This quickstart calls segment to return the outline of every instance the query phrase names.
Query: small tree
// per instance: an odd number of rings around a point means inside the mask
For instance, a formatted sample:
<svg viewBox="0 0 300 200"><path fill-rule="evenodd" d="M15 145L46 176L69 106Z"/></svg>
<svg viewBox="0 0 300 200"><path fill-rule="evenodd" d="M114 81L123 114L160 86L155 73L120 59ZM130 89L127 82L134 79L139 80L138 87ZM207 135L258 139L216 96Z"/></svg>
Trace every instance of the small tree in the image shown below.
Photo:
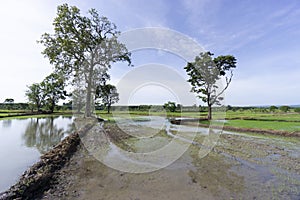
<svg viewBox="0 0 300 200"><path fill-rule="evenodd" d="M212 117L212 105L222 105L219 103L223 100L222 96L221 96L228 87L232 79L233 75L233 68L236 68L236 58L230 55L224 56L220 56L213 58L213 54L209 52L203 52L205 53L200 53L200 55L196 57L194 62L188 63L185 69L189 77L188 82L190 82L192 86L191 91L197 93L199 98L204 102L206 102L208 107L208 115L207 117L210 121ZM221 77L221 76L225 77L225 87L222 89L218 87L217 82Z"/></svg>
<svg viewBox="0 0 300 200"><path fill-rule="evenodd" d="M43 54L49 59L50 63L55 65L55 71L65 74L68 78L77 77L82 77L85 82L86 91L85 96L85 116L90 117L92 113L92 102L94 98L96 87L99 83L99 78L104 73L111 67L111 63L119 61L126 61L130 64L130 54L127 50L126 47L117 40L119 33L116 28L116 25L110 22L106 17L100 16L96 10L94 9L89 10L89 16L82 16L79 9L74 6L69 7L68 4L63 4L57 8L57 16L54 20L54 34L44 33L40 41L45 47Z"/></svg>
<svg viewBox="0 0 300 200"><path fill-rule="evenodd" d="M275 112L278 108L275 106L270 106L269 110L272 112Z"/></svg>
<svg viewBox="0 0 300 200"><path fill-rule="evenodd" d="M52 73L44 79L42 83L40 84L43 91L45 103L45 105L52 113L54 110L55 106L61 99L63 100L66 98L67 94L63 87L65 87L63 77L57 74L53 73Z"/></svg>
<svg viewBox="0 0 300 200"><path fill-rule="evenodd" d="M168 101L168 102L164 104L164 108L168 111L171 112L175 112L176 110L176 104L177 103L173 102Z"/></svg>
<svg viewBox="0 0 300 200"><path fill-rule="evenodd" d="M290 109L290 107L288 106L280 106L279 109L284 112L288 112Z"/></svg>
<svg viewBox="0 0 300 200"><path fill-rule="evenodd" d="M41 109L44 104L45 100L45 96L43 92L43 90L40 84L36 83L33 84L29 86L28 87L27 85L28 89L25 94L27 96L29 103L29 104L33 106L33 110L34 108L39 112L43 111Z"/></svg>
<svg viewBox="0 0 300 200"><path fill-rule="evenodd" d="M116 87L110 84L105 84L97 87L96 92L96 99L99 98L107 109L107 113L110 113L111 105L118 102L119 100L119 93L118 95Z"/></svg>
<svg viewBox="0 0 300 200"><path fill-rule="evenodd" d="M14 99L12 98L8 98L4 100L4 104L13 104L14 103Z"/></svg>
<svg viewBox="0 0 300 200"><path fill-rule="evenodd" d="M294 111L298 113L300 113L300 107L296 107L298 108L294 108Z"/></svg>

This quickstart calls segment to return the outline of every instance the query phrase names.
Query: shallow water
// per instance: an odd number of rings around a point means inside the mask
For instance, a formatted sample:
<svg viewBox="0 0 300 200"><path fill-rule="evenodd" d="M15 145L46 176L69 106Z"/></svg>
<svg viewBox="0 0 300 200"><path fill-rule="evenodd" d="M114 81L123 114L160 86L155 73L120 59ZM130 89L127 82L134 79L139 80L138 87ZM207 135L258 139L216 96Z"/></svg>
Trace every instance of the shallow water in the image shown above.
<svg viewBox="0 0 300 200"><path fill-rule="evenodd" d="M21 174L39 159L40 155L46 152L59 142L70 133L73 131L73 122L72 117L68 117L58 116L60 117L39 118L17 119L0 120L0 158L1 162L0 167L0 192L7 189L16 182Z"/></svg>
<svg viewBox="0 0 300 200"><path fill-rule="evenodd" d="M204 157L199 156L199 152L203 147L205 140L210 134L214 136L216 132L201 128L187 126L171 125L166 118L152 116L152 119L127 120L123 119L116 124L110 123L93 128L86 138L82 138L83 144L71 159L69 163L61 170L57 186L54 186L52 190L47 191L43 199L103 199L107 200L120 199L159 199L163 200L174 199L285 199L300 200L300 143L299 138L290 138L275 136L264 136L257 134L252 134L224 132L217 137L212 137L217 140L213 149ZM176 160L161 168L167 156L159 157L165 152L161 151L154 160L148 159L149 155L162 149L172 141L179 146L188 144L189 148ZM119 135L123 140L110 140L109 134ZM122 137L122 132L132 135L136 137ZM129 146L124 146L119 143L125 143ZM173 152L177 148L174 148L169 152ZM145 155L144 159L139 155ZM115 143L111 141L120 141Z"/></svg>
<svg viewBox="0 0 300 200"><path fill-rule="evenodd" d="M166 145L170 143L170 139L162 140L162 135L143 138L142 133L144 127L151 127L157 130L161 128L165 131L165 135L170 137L174 140L178 140L177 145L190 144L190 148L175 162L163 169L165 174L171 172L170 170L182 170L178 173L186 172L191 178L193 182L197 183L203 188L207 188L210 194L216 195L218 200L223 195L224 198L232 198L285 199L300 199L300 142L299 138L289 138L277 136L269 136L254 134L249 134L226 131L219 134L214 139L216 140L212 147L208 146L209 154L203 157L199 156L200 150L207 147L205 140L212 132L216 133L218 130L197 127L177 125L170 124L168 120L160 117L152 117L151 120L147 120L140 122L124 122L121 124L126 124L126 130L139 133L140 139L128 140L127 143L131 144L139 152L156 151L150 147L157 147L161 148L162 144ZM114 159L108 155L108 159ZM116 153L121 154L122 150ZM162 189L165 186L161 185ZM120 157L123 155L115 156Z"/></svg>

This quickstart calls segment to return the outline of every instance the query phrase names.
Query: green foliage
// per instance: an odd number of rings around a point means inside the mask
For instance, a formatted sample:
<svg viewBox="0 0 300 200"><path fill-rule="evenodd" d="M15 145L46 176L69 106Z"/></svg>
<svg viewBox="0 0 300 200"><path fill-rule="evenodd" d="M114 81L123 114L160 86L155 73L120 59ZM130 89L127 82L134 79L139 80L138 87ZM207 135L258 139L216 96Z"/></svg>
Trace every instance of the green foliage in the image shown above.
<svg viewBox="0 0 300 200"><path fill-rule="evenodd" d="M0 112L4 111L2 110L7 110L7 112L14 112L14 110L17 110L19 112L20 110L25 111L23 110L27 110L29 109L29 105L26 103L13 103L9 104L5 103L0 103L0 107L1 111Z"/></svg>
<svg viewBox="0 0 300 200"><path fill-rule="evenodd" d="M152 106L148 105L139 105L138 108L139 111L148 111L149 112Z"/></svg>
<svg viewBox="0 0 300 200"><path fill-rule="evenodd" d="M86 116L91 116L91 108L92 98L97 86L102 80L107 71L111 67L111 63L119 61L127 61L131 65L130 54L127 50L126 47L117 40L119 33L116 28L116 25L110 22L106 17L100 16L95 9L90 9L87 16L82 16L79 9L74 6L68 6L68 4L63 4L57 8L57 16L54 20L54 34L44 33L39 42L45 46L43 53L55 67L56 72L63 74L71 80L73 76L84 80L86 89L85 112Z"/></svg>
<svg viewBox="0 0 300 200"><path fill-rule="evenodd" d="M107 109L108 113L110 113L110 109L112 104L117 103L119 100L119 93L118 95L116 87L110 84L105 84L97 87L96 92L96 98L101 99L102 102Z"/></svg>
<svg viewBox="0 0 300 200"><path fill-rule="evenodd" d="M171 112L175 112L176 110L176 103L174 102L167 101L169 102L165 103L163 107L168 111Z"/></svg>
<svg viewBox="0 0 300 200"><path fill-rule="evenodd" d="M66 91L64 91L64 81L60 75L53 73L48 76L40 83L35 83L29 86L28 85L28 89L25 93L27 97L32 110L35 109L41 112L43 107L44 108L53 112L56 104L57 104L60 99L65 99L66 93Z"/></svg>
<svg viewBox="0 0 300 200"><path fill-rule="evenodd" d="M300 107L296 107L298 108L294 108L294 111L298 113L300 113Z"/></svg>
<svg viewBox="0 0 300 200"><path fill-rule="evenodd" d="M41 109L44 104L44 94L42 89L41 84L37 83L35 83L27 87L29 88L26 91L25 95L27 96L29 103L32 107L31 108L36 110L41 111Z"/></svg>
<svg viewBox="0 0 300 200"><path fill-rule="evenodd" d="M10 104L14 103L14 99L12 98L6 98L4 101L4 103Z"/></svg>
<svg viewBox="0 0 300 200"><path fill-rule="evenodd" d="M63 78L60 75L53 73L51 74L45 78L41 84L42 89L44 96L44 101L46 108L53 112L56 104L58 103L58 101L62 99L63 100L66 98L67 94L63 87L65 87Z"/></svg>
<svg viewBox="0 0 300 200"><path fill-rule="evenodd" d="M233 74L232 71L236 66L236 58L230 55L224 56L219 56L215 58L211 57L214 55L210 52L204 52L195 58L194 62L188 63L185 69L189 77L188 82L190 82L192 86L191 91L197 93L199 98L203 101L207 103L209 112L208 113L208 119L211 120L211 107L214 105L221 105L221 102L223 99L222 95L229 85L232 79ZM224 76L226 83L224 88L218 88L217 81L222 77L220 76Z"/></svg>
<svg viewBox="0 0 300 200"><path fill-rule="evenodd" d="M294 131L300 131L299 122L279 122L275 120L273 121L267 121L249 120L230 120L225 123L225 126L230 126L244 128L253 128L265 130L276 130L293 132Z"/></svg>
<svg viewBox="0 0 300 200"><path fill-rule="evenodd" d="M270 108L269 108L271 112L276 112L274 111L278 110L278 107L274 106L270 106Z"/></svg>
<svg viewBox="0 0 300 200"><path fill-rule="evenodd" d="M284 112L288 112L290 109L290 107L288 106L280 106L279 109Z"/></svg>

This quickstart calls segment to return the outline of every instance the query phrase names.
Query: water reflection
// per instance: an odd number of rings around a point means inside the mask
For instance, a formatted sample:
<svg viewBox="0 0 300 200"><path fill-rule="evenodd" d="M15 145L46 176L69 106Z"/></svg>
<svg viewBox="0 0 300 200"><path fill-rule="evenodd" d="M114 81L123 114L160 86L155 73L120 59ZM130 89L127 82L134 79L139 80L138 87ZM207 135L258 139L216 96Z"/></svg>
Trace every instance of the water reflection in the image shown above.
<svg viewBox="0 0 300 200"><path fill-rule="evenodd" d="M193 170L189 170L188 174L191 178L193 182L199 184L203 188L207 189L213 194L222 194L222 196L228 199L234 195L238 200L241 196L245 188L245 177L237 174L232 169L235 163L231 159L231 161L227 160L225 156L212 152L207 156L203 158L199 158L198 153L198 149L192 146L190 154L193 160L192 159L193 166L197 169Z"/></svg>
<svg viewBox="0 0 300 200"><path fill-rule="evenodd" d="M16 182L21 174L30 166L36 162L42 154L58 143L66 136L75 130L73 126L73 120L71 116L67 117L60 116L58 117L40 118L12 119L6 119L0 120L0 158L1 162L0 167L0 192L1 192L7 189Z"/></svg>
<svg viewBox="0 0 300 200"><path fill-rule="evenodd" d="M9 120L3 120L2 125L3 128L10 128L12 124L12 120L8 119Z"/></svg>
<svg viewBox="0 0 300 200"><path fill-rule="evenodd" d="M72 124L68 124L67 129L67 130L55 123L55 120L59 118L58 116L40 119L42 118L31 118L27 125L26 129L22 137L22 138L24 142L27 147L36 147L41 154L45 153L58 143L65 137L65 133L69 133L73 131L74 130L74 126Z"/></svg>

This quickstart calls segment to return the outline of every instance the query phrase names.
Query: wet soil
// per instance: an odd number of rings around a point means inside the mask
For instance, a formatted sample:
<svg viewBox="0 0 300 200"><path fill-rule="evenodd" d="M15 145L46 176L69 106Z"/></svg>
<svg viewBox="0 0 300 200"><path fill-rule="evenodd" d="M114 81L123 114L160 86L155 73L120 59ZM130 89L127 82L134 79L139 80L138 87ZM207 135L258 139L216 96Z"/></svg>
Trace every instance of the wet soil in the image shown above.
<svg viewBox="0 0 300 200"><path fill-rule="evenodd" d="M86 150L85 146L81 143L77 151L61 170L56 172L53 179L49 190L46 191L40 199L94 199L98 200L123 199L133 200L154 199L255 199L300 199L300 143L299 138L290 138L288 139L280 137L273 138L233 134L225 134L221 135L215 148L205 158L200 158L198 154L200 148L196 145L191 145L187 151L176 161L167 167L153 172L138 174L126 173L109 168L96 159ZM130 150L136 151L137 147L133 143L132 138L128 137L113 124L109 124L104 127L111 140L117 143L119 147ZM196 142L201 142L205 136L201 135L196 137ZM158 137L164 137L169 139L169 136L160 133Z"/></svg>

